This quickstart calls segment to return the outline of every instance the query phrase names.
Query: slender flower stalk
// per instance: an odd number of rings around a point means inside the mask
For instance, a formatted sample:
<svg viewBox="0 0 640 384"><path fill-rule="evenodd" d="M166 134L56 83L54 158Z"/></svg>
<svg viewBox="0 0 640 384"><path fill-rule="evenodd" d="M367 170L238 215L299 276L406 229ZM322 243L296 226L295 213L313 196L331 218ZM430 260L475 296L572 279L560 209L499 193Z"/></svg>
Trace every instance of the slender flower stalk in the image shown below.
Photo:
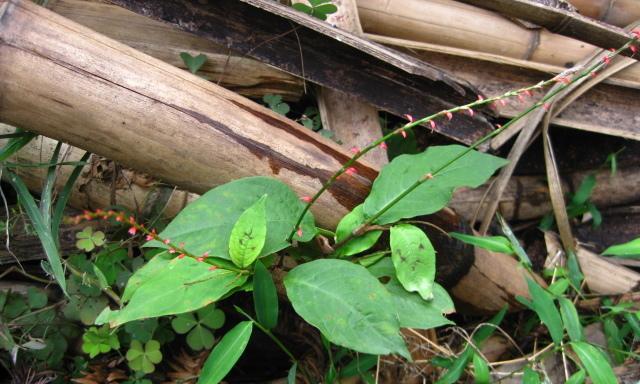
<svg viewBox="0 0 640 384"><path fill-rule="evenodd" d="M216 257L210 257L208 251L200 255L195 255L186 250L184 242L180 242L177 246L167 238L162 238L157 234L155 229L148 230L144 225L139 223L131 216L127 217L125 213L111 210L105 211L99 209L94 212L88 211L84 211L82 215L75 216L72 220L74 224L78 224L83 221L115 219L115 221L129 225L128 234L134 236L140 234L144 235L146 241L158 241L166 245L168 253L176 255L176 259L183 259L189 257L199 262L204 262L212 265L208 270L213 270L220 268L240 273L248 273L248 271L232 267L227 263L220 263Z"/></svg>
<svg viewBox="0 0 640 384"><path fill-rule="evenodd" d="M415 120L411 115L403 115L409 123L376 140L356 153L335 173L329 179L311 199L301 213L294 228L298 229L304 217L311 207L327 189L331 187L338 177L344 173L353 174L358 170L354 165L357 160L397 133L406 138L406 131L428 122L433 128L431 122L439 118L445 117L449 120L453 120L453 114L457 112L466 112L473 116L473 108L485 105L506 104L506 99L522 95L531 96L534 92L554 83L559 83L563 85L553 91L518 115L511 119L508 123L478 140L453 159L428 175L431 176L421 178L403 193L388 203L382 210L366 220L361 227L354 231L354 235L373 222L395 204L423 183L434 178L443 170L470 152L489 140L498 135L522 118L536 109L541 107L547 109L552 98L567 87L585 77L590 76L603 68L616 56L628 49L635 53L630 47L634 47L640 37L640 29L632 31L633 38L620 48L604 55L602 60L583 71L570 78L573 74L566 75L562 73L548 80L540 82L534 85L507 92L501 95L489 98L479 97L476 101L449 109L441 111L423 118ZM295 229L288 238L291 239L295 233Z"/></svg>

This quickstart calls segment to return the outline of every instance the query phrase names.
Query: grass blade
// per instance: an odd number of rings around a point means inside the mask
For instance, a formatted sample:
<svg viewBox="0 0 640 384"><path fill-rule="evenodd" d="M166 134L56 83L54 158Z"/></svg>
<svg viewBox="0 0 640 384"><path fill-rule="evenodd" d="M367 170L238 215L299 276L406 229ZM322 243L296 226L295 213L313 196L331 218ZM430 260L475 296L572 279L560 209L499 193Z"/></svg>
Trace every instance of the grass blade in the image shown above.
<svg viewBox="0 0 640 384"><path fill-rule="evenodd" d="M40 210L44 225L48 228L50 233L51 225L51 209L53 198L53 191L55 183L57 166L52 165L48 167L47 176L42 190L40 202ZM63 143L59 141L54 150L50 161L51 165L57 163L61 147Z"/></svg>
<svg viewBox="0 0 640 384"><path fill-rule="evenodd" d="M59 240L59 229L63 216L65 207L71 195L73 186L74 185L82 170L84 165L88 160L91 154L90 152L86 152L79 161L80 163L74 169L70 175L57 199L53 212L51 222L51 232L57 244Z"/></svg>
<svg viewBox="0 0 640 384"><path fill-rule="evenodd" d="M15 134L23 134L18 137L13 137L9 139L7 143L0 151L0 162L5 160L14 154L28 143L38 135L32 133L23 131L19 128L16 128Z"/></svg>
<svg viewBox="0 0 640 384"><path fill-rule="evenodd" d="M46 226L36 203L33 197L21 179L13 172L6 170L9 181L18 195L19 201L27 213L42 244L48 259L54 277L63 291L66 295L66 286L64 272L56 243L49 227Z"/></svg>

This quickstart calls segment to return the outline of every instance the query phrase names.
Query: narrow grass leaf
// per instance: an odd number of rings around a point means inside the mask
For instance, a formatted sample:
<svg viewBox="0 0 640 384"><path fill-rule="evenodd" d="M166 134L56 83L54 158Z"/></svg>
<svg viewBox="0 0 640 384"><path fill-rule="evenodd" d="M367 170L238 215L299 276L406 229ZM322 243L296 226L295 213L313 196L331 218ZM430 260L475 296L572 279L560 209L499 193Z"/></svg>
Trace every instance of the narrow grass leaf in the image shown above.
<svg viewBox="0 0 640 384"><path fill-rule="evenodd" d="M5 146L0 149L0 162L3 162L29 143L29 142L38 135L28 132L26 132L18 128L17 128L15 132L17 134L22 134L21 136L15 137L10 138L5 145Z"/></svg>
<svg viewBox="0 0 640 384"><path fill-rule="evenodd" d="M49 166L47 172L47 176L45 180L41 194L40 203L40 209L44 224L51 232L51 212L53 201L53 191L55 184L57 166L55 165L58 160L60 150L62 146L62 142L59 141L54 149L50 162L52 165Z"/></svg>
<svg viewBox="0 0 640 384"><path fill-rule="evenodd" d="M478 353L474 353L473 357L474 375L474 382L477 384L490 384L491 380L489 367L486 361Z"/></svg>
<svg viewBox="0 0 640 384"><path fill-rule="evenodd" d="M565 384L583 384L586 378L586 374L584 370L579 370L569 377Z"/></svg>
<svg viewBox="0 0 640 384"><path fill-rule="evenodd" d="M253 293L254 305L258 322L267 329L272 329L277 325L278 317L278 298L276 288L271 275L262 262L259 261L255 263L253 286Z"/></svg>
<svg viewBox="0 0 640 384"><path fill-rule="evenodd" d="M625 258L636 258L640 257L640 238L638 238L623 244L614 245L607 248L602 254L605 255L615 256Z"/></svg>
<svg viewBox="0 0 640 384"><path fill-rule="evenodd" d="M510 254L514 253L511 243L508 239L502 236L475 236L454 232L450 232L449 235L454 238L468 244L485 249L495 252Z"/></svg>
<svg viewBox="0 0 640 384"><path fill-rule="evenodd" d="M589 376L594 383L603 384L616 384L618 381L611 366L602 352L592 345L585 342L572 342L571 346L573 350L579 358Z"/></svg>
<svg viewBox="0 0 640 384"><path fill-rule="evenodd" d="M54 278L66 295L66 285L64 273L60 256L56 243L52 235L50 228L46 226L39 210L33 197L21 179L13 172L7 171L9 181L16 191L20 202L30 219L45 251Z"/></svg>
<svg viewBox="0 0 640 384"><path fill-rule="evenodd" d="M73 187L79 176L85 164L91 155L91 152L86 152L80 160L80 164L76 165L71 173L58 197L52 213L51 230L54 238L57 244L59 243L59 230L64 214L64 210L72 193Z"/></svg>
<svg viewBox="0 0 640 384"><path fill-rule="evenodd" d="M547 292L533 280L527 278L527 282L530 294L532 298L531 303L534 311L535 311L542 322L548 329L552 339L557 346L561 344L563 336L563 325L561 316L554 302L553 296Z"/></svg>
<svg viewBox="0 0 640 384"><path fill-rule="evenodd" d="M564 326L569 336L572 341L584 341L584 337L582 325L581 325L578 313L572 301L564 297L557 297L560 305L560 311Z"/></svg>
<svg viewBox="0 0 640 384"><path fill-rule="evenodd" d="M223 380L224 378L242 355L249 341L252 332L253 324L250 320L239 323L224 336L218 343L212 351L205 363L198 379L198 384L216 384Z"/></svg>

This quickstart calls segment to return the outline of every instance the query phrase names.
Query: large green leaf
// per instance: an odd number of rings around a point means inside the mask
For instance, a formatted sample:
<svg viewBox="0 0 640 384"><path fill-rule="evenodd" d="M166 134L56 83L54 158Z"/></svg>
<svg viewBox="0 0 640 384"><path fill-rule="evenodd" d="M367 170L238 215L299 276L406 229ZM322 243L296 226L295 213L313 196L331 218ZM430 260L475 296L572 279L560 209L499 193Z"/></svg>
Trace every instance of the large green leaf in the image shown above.
<svg viewBox="0 0 640 384"><path fill-rule="evenodd" d="M184 248L195 256L208 252L213 256L229 259L229 241L232 229L242 213L267 193L266 206L267 238L259 256L265 256L286 248L289 244L287 240L290 234L295 230L294 226L304 207L296 194L285 184L275 179L264 177L250 177L233 181L213 189L206 193L183 209L178 215L160 234L161 239L169 239L174 245L184 241ZM316 231L312 215L308 213L301 224L302 237L294 236L294 240L307 241L314 237ZM144 246L166 248L167 246L158 241L151 241Z"/></svg>
<svg viewBox="0 0 640 384"><path fill-rule="evenodd" d="M579 358L592 381L599 384L614 384L618 382L611 366L602 352L595 347L585 342L572 342L571 346L573 350Z"/></svg>
<svg viewBox="0 0 640 384"><path fill-rule="evenodd" d="M248 276L220 268L213 270L209 269L210 265L190 258L168 260L157 255L153 260L158 259L153 269L145 271L142 267L145 278L133 280L137 286L130 295L129 303L120 310L112 311L106 308L96 320L97 325L109 322L112 327L131 321L145 318L176 314L197 310L216 301L232 290L244 284ZM132 279L139 273L135 273Z"/></svg>
<svg viewBox="0 0 640 384"><path fill-rule="evenodd" d="M382 214L375 222L379 224L385 224L395 222L403 218L408 218L432 213L444 208L449 201L455 188L462 187L476 187L484 183L497 169L506 164L506 160L493 156L474 151L470 151L431 179L423 183ZM419 154L398 156L391 163L384 167L374 182L371 191L364 204L364 215L370 217L381 211L393 200L401 196L408 188L428 174L435 172L468 149L459 145L449 145L447 146L434 146Z"/></svg>
<svg viewBox="0 0 640 384"><path fill-rule="evenodd" d="M229 253L232 261L240 268L247 268L256 260L263 248L265 243L267 232L265 204L267 196L263 195L259 200L242 213L232 229L229 242Z"/></svg>
<svg viewBox="0 0 640 384"><path fill-rule="evenodd" d="M387 290L392 296L395 309L401 327L406 328L429 329L444 325L454 324L449 320L442 315L455 312L454 304L447 292L443 287L435 282L433 292L435 297L429 301L423 300L418 293L407 292L398 281L395 275L395 269L390 258L386 258L369 267L369 271L378 279L385 277L390 280L384 285Z"/></svg>
<svg viewBox="0 0 640 384"><path fill-rule="evenodd" d="M372 247L377 241L382 233L381 229L367 232L361 236L353 238L348 241L338 248L335 253L338 257L350 256L364 251ZM350 236L351 236L353 231L357 229L360 225L364 223L365 219L363 212L363 208L362 204L357 206L349 213L342 218L336 229L336 243L340 243Z"/></svg>
<svg viewBox="0 0 640 384"><path fill-rule="evenodd" d="M284 281L288 296L295 310L304 320L318 328L327 339L335 344L365 353L376 354L387 354L396 353L410 359L410 355L399 332L400 326L394 310L393 298L376 278L363 267L343 260L329 259L320 259L298 266L287 275Z"/></svg>
<svg viewBox="0 0 640 384"><path fill-rule="evenodd" d="M256 315L258 320L261 325L268 329L274 328L277 324L278 318L278 300L277 291L271 275L262 262L259 261L255 264L253 286L253 296Z"/></svg>
<svg viewBox="0 0 640 384"><path fill-rule="evenodd" d="M391 228L390 242L392 253L392 260L396 270L397 279L408 292L418 292L423 299L430 300L433 298L433 288L436 270L435 250L425 233L418 227L408 224L399 224Z"/></svg>
<svg viewBox="0 0 640 384"><path fill-rule="evenodd" d="M216 346L206 360L198 380L198 384L217 384L225 377L243 353L249 341L252 331L253 324L250 320L239 323L224 336Z"/></svg>

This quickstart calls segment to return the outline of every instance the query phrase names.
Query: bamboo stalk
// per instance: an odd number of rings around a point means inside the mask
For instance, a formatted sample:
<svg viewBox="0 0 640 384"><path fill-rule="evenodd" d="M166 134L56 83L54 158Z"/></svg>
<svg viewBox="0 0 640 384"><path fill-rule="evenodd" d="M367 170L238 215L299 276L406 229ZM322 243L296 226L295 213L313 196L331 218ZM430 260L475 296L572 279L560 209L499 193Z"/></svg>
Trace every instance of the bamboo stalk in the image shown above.
<svg viewBox="0 0 640 384"><path fill-rule="evenodd" d="M288 100L296 100L302 95L302 80L284 72L241 55L205 39L177 29L168 24L150 19L120 7L97 0L48 0L46 7L71 20L147 54L177 67L187 69L179 55L182 51L193 55L206 54L207 60L198 72L198 74L220 85L248 97L260 97L266 94L277 94Z"/></svg>
<svg viewBox="0 0 640 384"><path fill-rule="evenodd" d="M529 61L538 65L540 70L570 67L595 50L595 46L570 38L539 29L528 29L496 13L450 0L358 0L358 8L365 33L460 49L470 51L477 51L485 58L501 56L506 57L505 61L516 59ZM611 81L617 84L640 89L640 66L636 65L614 76Z"/></svg>
<svg viewBox="0 0 640 384"><path fill-rule="evenodd" d="M570 3L576 7L580 14L610 24L620 27L624 27L640 18L640 1L636 0L570 0Z"/></svg>

